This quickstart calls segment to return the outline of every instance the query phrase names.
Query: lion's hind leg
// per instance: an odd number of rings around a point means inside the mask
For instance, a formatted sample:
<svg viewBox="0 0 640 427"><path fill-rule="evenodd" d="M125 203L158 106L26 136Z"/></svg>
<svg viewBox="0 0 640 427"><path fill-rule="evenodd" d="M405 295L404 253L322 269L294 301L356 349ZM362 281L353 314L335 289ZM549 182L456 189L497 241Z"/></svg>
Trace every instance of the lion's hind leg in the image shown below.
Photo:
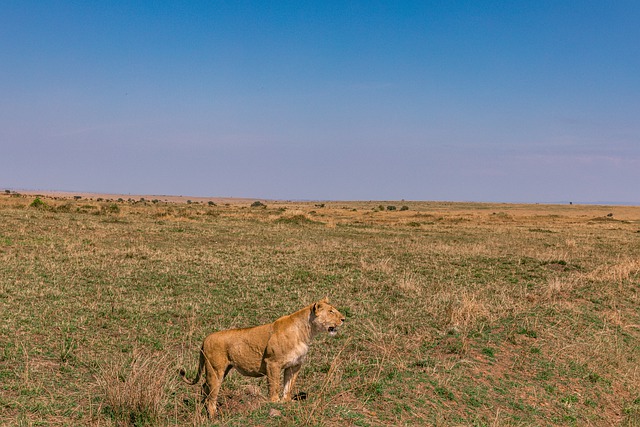
<svg viewBox="0 0 640 427"><path fill-rule="evenodd" d="M231 368L232 367L214 368L207 362L206 378L202 388L205 406L208 414L210 418L216 414L217 410L217 400L222 381Z"/></svg>

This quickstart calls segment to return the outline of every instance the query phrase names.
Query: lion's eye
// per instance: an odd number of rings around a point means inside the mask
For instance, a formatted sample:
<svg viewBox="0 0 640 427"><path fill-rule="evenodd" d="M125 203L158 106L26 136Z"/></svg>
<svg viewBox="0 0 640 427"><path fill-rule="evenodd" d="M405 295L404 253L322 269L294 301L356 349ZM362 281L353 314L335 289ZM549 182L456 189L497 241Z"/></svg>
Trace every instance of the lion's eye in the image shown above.
<svg viewBox="0 0 640 427"><path fill-rule="evenodd" d="M335 312L332 308L329 312L332 314L335 313Z"/></svg>

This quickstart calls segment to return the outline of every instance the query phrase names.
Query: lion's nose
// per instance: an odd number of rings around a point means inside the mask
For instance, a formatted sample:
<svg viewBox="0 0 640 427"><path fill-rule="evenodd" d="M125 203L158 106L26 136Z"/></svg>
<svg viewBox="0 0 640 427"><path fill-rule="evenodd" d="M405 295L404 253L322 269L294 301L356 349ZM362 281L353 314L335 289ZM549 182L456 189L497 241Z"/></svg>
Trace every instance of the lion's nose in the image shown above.
<svg viewBox="0 0 640 427"><path fill-rule="evenodd" d="M341 322L344 322L346 320L343 316L343 318L341 318Z"/></svg>

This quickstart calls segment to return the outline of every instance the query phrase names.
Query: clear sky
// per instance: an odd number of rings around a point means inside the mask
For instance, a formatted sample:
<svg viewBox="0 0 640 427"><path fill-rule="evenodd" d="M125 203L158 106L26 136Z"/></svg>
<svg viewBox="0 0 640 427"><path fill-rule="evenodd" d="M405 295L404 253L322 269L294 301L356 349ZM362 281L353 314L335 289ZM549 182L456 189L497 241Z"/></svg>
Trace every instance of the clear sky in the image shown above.
<svg viewBox="0 0 640 427"><path fill-rule="evenodd" d="M592 1L184 1L53 1L5 0L0 3L0 188L289 199L435 200L533 202L640 202L640 1Z"/></svg>

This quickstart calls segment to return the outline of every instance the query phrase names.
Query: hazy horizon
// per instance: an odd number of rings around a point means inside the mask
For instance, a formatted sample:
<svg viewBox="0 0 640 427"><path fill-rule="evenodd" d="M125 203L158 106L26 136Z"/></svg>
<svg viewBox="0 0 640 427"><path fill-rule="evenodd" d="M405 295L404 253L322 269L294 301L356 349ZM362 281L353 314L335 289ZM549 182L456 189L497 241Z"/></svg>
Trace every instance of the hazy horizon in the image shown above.
<svg viewBox="0 0 640 427"><path fill-rule="evenodd" d="M62 195L70 197L87 195L104 196L141 197L147 198L156 197L190 199L230 199L286 202L371 202L378 203L392 202L421 203L425 202L444 203L514 204L551 205L571 205L630 206L640 206L640 203L621 201L570 201L566 200L546 201L533 201L529 202L502 200L456 200L434 199L306 199L289 198L283 199L254 196L204 195L155 193L107 192L79 191L55 189L9 188L4 188L2 190L25 195L25 194L49 196Z"/></svg>

